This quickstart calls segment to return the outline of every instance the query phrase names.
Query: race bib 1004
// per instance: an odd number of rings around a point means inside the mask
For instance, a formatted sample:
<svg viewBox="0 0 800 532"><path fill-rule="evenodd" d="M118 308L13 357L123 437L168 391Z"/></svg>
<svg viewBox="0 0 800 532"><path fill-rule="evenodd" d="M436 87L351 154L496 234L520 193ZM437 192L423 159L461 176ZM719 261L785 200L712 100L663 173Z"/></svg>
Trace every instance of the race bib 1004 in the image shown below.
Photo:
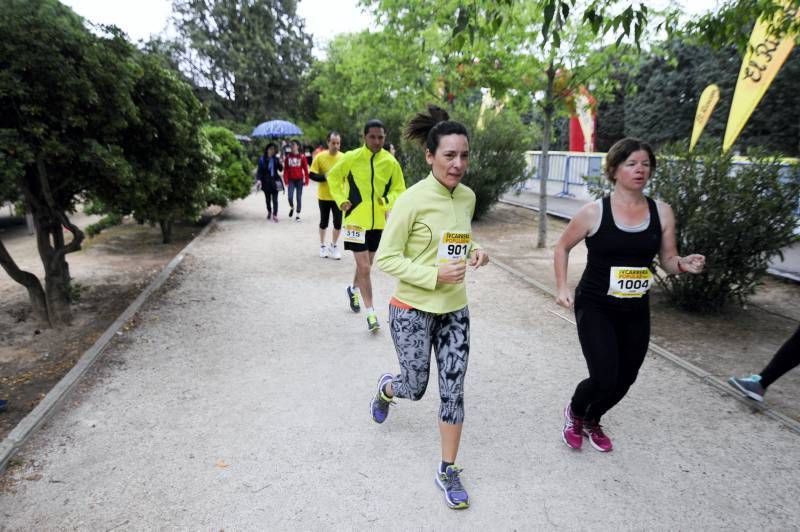
<svg viewBox="0 0 800 532"><path fill-rule="evenodd" d="M610 275L608 295L619 298L641 298L646 294L653 282L653 275L649 268L645 267L619 267L615 266L610 268Z"/></svg>
<svg viewBox="0 0 800 532"><path fill-rule="evenodd" d="M362 227L354 225L346 225L343 229L343 241L360 244L365 244L365 231Z"/></svg>
<svg viewBox="0 0 800 532"><path fill-rule="evenodd" d="M461 260L466 261L469 251L471 240L471 233L467 232L457 232L443 231L439 243L437 256L440 263L448 262L454 260Z"/></svg>

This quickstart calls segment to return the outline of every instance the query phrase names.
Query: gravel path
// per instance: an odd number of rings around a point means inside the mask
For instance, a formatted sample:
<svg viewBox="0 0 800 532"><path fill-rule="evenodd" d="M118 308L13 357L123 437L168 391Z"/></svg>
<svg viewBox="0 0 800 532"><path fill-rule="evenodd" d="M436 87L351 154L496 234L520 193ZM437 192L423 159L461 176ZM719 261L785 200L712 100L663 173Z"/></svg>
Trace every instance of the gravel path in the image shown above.
<svg viewBox="0 0 800 532"><path fill-rule="evenodd" d="M310 190L303 223L264 221L262 197L253 196L230 207L163 290L139 314L136 326L124 332L72 397L16 458L19 464L5 474L5 488L0 495L0 530L80 529L84 530L201 529L205 530L474 529L581 529L620 530L797 529L800 512L800 439L779 424L749 410L662 359L650 355L631 394L604 420L616 448L611 454L570 450L560 441L561 409L585 370L573 326L548 311L558 311L550 298L492 265L468 275L472 322L472 344L466 394L467 417L459 459L473 507L460 513L447 509L432 478L439 459L436 383L419 403L400 402L382 427L371 422L367 408L378 375L398 367L385 319L393 280L379 272L374 275L377 309L385 328L371 336L363 316L350 313L343 290L354 270L349 252L341 262L317 258L316 207Z"/></svg>

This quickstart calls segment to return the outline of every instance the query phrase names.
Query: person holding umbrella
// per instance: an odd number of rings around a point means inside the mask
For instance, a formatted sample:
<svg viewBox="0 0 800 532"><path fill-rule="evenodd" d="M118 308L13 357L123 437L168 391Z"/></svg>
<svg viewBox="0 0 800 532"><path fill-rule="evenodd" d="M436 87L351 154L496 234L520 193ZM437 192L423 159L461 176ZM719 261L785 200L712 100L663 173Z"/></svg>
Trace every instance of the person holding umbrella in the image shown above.
<svg viewBox="0 0 800 532"><path fill-rule="evenodd" d="M299 143L297 143L297 154L296 158L291 152L284 153L285 141L281 141L280 151L275 145L275 155L284 161L284 182L288 190L290 210L289 218L295 214L293 196L297 198L297 206L296 221L299 221L302 192L302 187L308 185L308 166L304 158L299 152ZM294 124L285 120L270 120L260 124L254 128L250 136L256 138L278 139L293 136L298 136L303 134L302 130ZM273 212L273 220L276 221L277 208L270 210L268 206L268 213ZM287 164L291 157L291 166Z"/></svg>
<svg viewBox="0 0 800 532"><path fill-rule="evenodd" d="M283 168L280 158L277 155L277 145L273 142L269 142L265 148L263 155L259 158L256 177L259 188L264 192L265 196L267 211L267 220L271 219L277 223L278 221L278 193L283 190L283 185L280 174Z"/></svg>

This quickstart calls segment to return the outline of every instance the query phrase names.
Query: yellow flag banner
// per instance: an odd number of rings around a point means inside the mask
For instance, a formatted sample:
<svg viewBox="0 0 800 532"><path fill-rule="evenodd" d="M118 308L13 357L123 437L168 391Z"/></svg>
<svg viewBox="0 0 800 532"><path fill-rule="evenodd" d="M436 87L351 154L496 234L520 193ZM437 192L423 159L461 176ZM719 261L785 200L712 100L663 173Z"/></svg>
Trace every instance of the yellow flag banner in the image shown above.
<svg viewBox="0 0 800 532"><path fill-rule="evenodd" d="M723 152L728 151L738 137L755 108L758 104L794 46L794 35L788 34L778 36L769 33L770 21L762 18L757 21L750 38L747 52L744 56L733 98L723 143ZM797 8L790 6L790 2L784 2L786 8L775 16L795 18L798 14Z"/></svg>
<svg viewBox="0 0 800 532"><path fill-rule="evenodd" d="M690 151L692 151L703 131L719 99L720 92L719 87L715 84L711 84L705 88L701 95L699 100L693 127L690 144Z"/></svg>

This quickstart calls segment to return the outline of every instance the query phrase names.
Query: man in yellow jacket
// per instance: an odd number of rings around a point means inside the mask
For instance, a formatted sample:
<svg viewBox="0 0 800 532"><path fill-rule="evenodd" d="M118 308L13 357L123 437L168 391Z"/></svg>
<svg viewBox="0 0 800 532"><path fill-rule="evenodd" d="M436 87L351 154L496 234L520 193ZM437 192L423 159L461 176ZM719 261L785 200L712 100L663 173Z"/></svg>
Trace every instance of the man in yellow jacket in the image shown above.
<svg viewBox="0 0 800 532"><path fill-rule="evenodd" d="M373 305L371 277L371 269L374 258L388 214L397 198L405 189L405 182L401 167L395 158L383 148L385 137L385 127L381 121L372 118L364 127L364 145L346 153L326 175L331 196L344 214L343 234L344 248L353 252L356 267L353 284L345 289L352 312L360 312L362 298L366 307L368 329L375 332L380 326Z"/></svg>

